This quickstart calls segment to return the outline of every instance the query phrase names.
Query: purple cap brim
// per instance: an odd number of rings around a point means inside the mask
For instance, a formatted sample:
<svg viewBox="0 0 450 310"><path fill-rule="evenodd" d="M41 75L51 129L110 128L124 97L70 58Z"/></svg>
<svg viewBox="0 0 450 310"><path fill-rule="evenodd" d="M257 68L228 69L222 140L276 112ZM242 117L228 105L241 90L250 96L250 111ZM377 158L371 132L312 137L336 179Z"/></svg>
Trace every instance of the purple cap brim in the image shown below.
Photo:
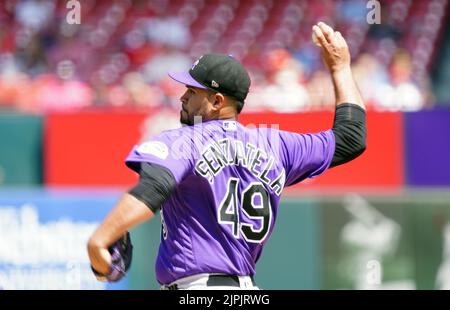
<svg viewBox="0 0 450 310"><path fill-rule="evenodd" d="M178 82L187 85L185 86L190 86L203 89L207 89L208 88L204 86L195 80L189 73L190 72L169 72L168 75L174 80Z"/></svg>

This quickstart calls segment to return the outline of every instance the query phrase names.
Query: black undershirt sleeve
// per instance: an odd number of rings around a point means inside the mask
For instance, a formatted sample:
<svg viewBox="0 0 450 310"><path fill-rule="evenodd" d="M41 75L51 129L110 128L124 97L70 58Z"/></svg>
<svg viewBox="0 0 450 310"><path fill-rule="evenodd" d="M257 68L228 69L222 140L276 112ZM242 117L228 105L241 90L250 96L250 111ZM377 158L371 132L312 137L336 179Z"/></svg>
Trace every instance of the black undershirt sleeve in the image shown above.
<svg viewBox="0 0 450 310"><path fill-rule="evenodd" d="M171 194L176 186L176 180L170 170L157 164L147 163L142 163L140 166L140 179L136 186L131 189L128 193L144 203L151 209L153 213L156 213Z"/></svg>
<svg viewBox="0 0 450 310"><path fill-rule="evenodd" d="M333 130L335 137L336 144L335 147L335 152L330 167L332 167L346 163L354 159L363 153L366 148L366 115L365 110L356 104L345 103L337 106L335 114Z"/></svg>

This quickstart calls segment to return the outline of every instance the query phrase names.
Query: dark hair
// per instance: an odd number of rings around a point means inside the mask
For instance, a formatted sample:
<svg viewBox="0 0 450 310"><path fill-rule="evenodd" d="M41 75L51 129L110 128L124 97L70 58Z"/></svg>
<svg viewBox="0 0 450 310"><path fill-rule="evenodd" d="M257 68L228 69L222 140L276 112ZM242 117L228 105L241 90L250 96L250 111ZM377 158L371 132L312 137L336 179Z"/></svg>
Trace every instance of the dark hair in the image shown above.
<svg viewBox="0 0 450 310"><path fill-rule="evenodd" d="M224 95L224 97L227 97L232 99L235 104L237 113L240 114L244 106L244 102L242 102L231 96ZM207 89L208 95L210 97L218 93L218 92L213 90Z"/></svg>
<svg viewBox="0 0 450 310"><path fill-rule="evenodd" d="M244 102L243 102L236 100L235 99L237 113L240 114L244 106Z"/></svg>

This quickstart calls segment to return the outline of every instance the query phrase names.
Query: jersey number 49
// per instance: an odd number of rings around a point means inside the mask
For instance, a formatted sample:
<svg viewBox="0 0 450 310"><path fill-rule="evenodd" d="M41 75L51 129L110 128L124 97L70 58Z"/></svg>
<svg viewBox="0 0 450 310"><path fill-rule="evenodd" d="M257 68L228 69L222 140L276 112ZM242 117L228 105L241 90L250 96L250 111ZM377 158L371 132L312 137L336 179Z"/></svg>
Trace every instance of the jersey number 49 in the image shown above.
<svg viewBox="0 0 450 310"><path fill-rule="evenodd" d="M240 238L240 233L244 237L246 241L254 243L260 243L265 239L269 231L271 221L272 211L270 205L269 194L262 184L258 182L251 183L242 191L240 199L238 199L238 191L239 179L235 178L230 178L228 182L227 192L218 209L218 223L223 224L232 225L232 230L233 234L236 238ZM241 213L253 222L253 224L245 223L240 217ZM258 205L255 202L257 196L260 197ZM261 225L256 225L255 221L259 221ZM240 208L243 212L238 212ZM241 202L240 206L238 202Z"/></svg>

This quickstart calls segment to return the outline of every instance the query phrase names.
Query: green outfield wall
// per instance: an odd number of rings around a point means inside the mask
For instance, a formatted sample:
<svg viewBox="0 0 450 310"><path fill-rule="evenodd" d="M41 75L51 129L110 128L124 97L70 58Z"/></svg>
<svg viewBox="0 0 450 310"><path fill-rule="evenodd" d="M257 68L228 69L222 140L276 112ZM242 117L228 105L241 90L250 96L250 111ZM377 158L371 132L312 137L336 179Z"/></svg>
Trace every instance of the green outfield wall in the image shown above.
<svg viewBox="0 0 450 310"><path fill-rule="evenodd" d="M43 121L41 117L32 115L10 114L0 114L0 186L10 186L14 185L27 186L42 184L43 174L42 162L43 158L42 154L43 142L42 131Z"/></svg>

